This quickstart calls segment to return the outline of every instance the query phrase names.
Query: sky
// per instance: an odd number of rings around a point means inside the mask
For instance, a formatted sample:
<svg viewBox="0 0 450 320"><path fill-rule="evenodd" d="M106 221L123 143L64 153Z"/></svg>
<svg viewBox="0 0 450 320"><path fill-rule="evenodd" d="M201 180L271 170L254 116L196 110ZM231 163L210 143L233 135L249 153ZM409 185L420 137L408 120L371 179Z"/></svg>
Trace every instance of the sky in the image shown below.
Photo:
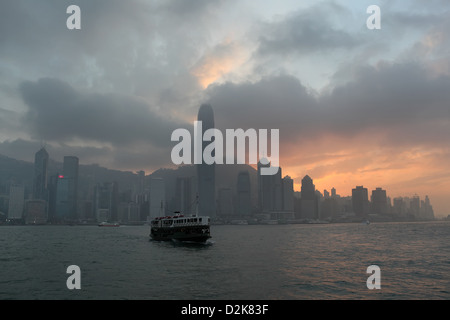
<svg viewBox="0 0 450 320"><path fill-rule="evenodd" d="M169 137L176 128L192 128L200 105L207 102L214 108L216 127L222 130L235 128L280 129L280 162L283 174L293 178L298 191L302 177L309 174L318 190L336 188L338 195L347 196L355 186L363 185L371 191L377 187L385 189L390 197L419 195L423 199L428 194L438 217L450 215L450 45L450 3L446 0L330 1L180 0L95 0L1 0L0 5L0 154L32 162L35 153L44 144L52 159L62 161L64 155L77 155L82 164L97 164L114 169L151 172L162 167L173 167L170 156L174 144ZM69 30L66 26L68 5L78 5L81 10L81 30ZM378 5L381 10L381 30L369 30L366 25L369 5Z"/></svg>

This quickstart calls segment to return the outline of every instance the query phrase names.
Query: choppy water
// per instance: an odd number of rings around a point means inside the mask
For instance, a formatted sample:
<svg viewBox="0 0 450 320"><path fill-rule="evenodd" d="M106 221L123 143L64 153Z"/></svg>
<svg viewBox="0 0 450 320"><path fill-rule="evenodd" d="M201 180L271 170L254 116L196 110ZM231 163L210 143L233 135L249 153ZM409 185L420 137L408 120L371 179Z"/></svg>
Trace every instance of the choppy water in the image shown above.
<svg viewBox="0 0 450 320"><path fill-rule="evenodd" d="M450 299L450 222L431 222L426 223L374 223L366 226L362 224L211 226L212 241L205 245L187 245L148 241L148 226L122 226L118 228L103 228L83 226L22 226L0 227L0 299L230 299L243 299L248 300L271 299ZM369 290L365 284L369 275L365 272L369 265L378 265L381 270L381 290ZM69 290L65 283L70 275L65 272L69 265L78 265L81 270L81 290Z"/></svg>

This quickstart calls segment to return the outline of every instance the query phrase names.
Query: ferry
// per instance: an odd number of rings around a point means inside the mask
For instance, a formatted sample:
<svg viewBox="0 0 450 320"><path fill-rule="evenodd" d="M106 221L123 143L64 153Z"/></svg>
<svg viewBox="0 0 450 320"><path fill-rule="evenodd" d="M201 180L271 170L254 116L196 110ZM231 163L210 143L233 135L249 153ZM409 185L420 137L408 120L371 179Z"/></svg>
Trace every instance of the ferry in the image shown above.
<svg viewBox="0 0 450 320"><path fill-rule="evenodd" d="M185 216L176 212L177 214L173 216L158 217L152 220L150 224L151 228L150 236L152 240L161 241L168 241L170 240L192 242L205 242L211 237L210 232L210 218L207 216L199 216L195 215L189 216Z"/></svg>

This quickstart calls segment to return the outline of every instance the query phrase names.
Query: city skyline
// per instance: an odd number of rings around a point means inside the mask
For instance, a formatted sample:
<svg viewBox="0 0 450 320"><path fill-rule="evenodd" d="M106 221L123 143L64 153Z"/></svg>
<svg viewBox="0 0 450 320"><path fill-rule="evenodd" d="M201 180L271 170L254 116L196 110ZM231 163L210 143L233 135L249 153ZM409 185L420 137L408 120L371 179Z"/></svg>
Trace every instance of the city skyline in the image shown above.
<svg viewBox="0 0 450 320"><path fill-rule="evenodd" d="M431 201L427 195L392 197L384 189L379 187L372 189L370 198L368 188L361 185L353 188L351 196L341 196L334 187L329 191L325 189L323 193L315 187L313 180L309 175L305 175L301 181L301 191L294 192L294 180L287 175L283 177L281 166L275 175L260 175L261 168L271 165L259 162L256 174L256 185L252 186L249 169L237 172L235 179L235 188L230 184L224 184L223 180L210 179L211 172L199 170L199 165L191 166L194 170L189 174L179 172L170 179L150 173L146 183L146 176L143 170L133 173L133 183L124 189L115 179L91 180L95 173L87 180L79 176L79 159L75 156L64 156L61 171L55 171L49 178L48 165L49 154L43 147L35 153L34 172L28 184L23 183L12 174L9 179L0 182L0 188L9 190L8 194L0 191L2 198L0 209L8 207L5 217L10 221L29 224L64 223L99 223L103 221L118 221L122 223L140 224L159 216L170 215L172 211L194 214L198 195L202 198L204 212L199 214L210 216L213 220L222 222L245 221L264 223L271 221L279 223L340 222L358 222L364 219L378 221L413 221L432 220L436 218ZM208 192L202 192L202 179L208 185ZM253 187L257 192L256 199L251 195ZM216 171L215 165L205 169ZM173 190L166 188L166 184L172 184ZM89 187L79 188L79 183Z"/></svg>
<svg viewBox="0 0 450 320"><path fill-rule="evenodd" d="M420 195L431 199L437 217L449 215L448 193L450 189L449 136L450 43L447 38L449 3L441 0L425 3L413 0L406 7L403 1L380 1L381 30L369 30L366 26L368 1L264 1L138 1L59 1L5 1L0 4L0 154L20 160L33 161L32 154L44 144L53 158L60 159L69 154L77 155L84 164L96 163L111 169L150 172L170 166L171 134L177 128L191 129L199 107L203 103L212 105L219 130L238 128L280 129L280 163L283 173L293 178L295 191L301 190L300 180L306 175L312 176L317 190L336 188L340 194L350 195L352 188L361 184L373 191L379 187L389 192L391 197ZM81 30L68 30L66 26L68 4L78 5L81 10Z"/></svg>

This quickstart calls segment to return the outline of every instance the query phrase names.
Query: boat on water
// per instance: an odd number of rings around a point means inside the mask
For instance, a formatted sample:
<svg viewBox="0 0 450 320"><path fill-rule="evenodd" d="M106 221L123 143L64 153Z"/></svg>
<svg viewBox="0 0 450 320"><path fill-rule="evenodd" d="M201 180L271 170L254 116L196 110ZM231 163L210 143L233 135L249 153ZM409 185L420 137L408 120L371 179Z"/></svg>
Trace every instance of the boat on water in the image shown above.
<svg viewBox="0 0 450 320"><path fill-rule="evenodd" d="M151 228L150 236L153 240L160 241L168 241L170 240L192 242L205 242L211 237L210 232L210 218L207 216L199 216L195 215L189 216L185 216L181 214L177 214L173 216L157 217L150 222Z"/></svg>
<svg viewBox="0 0 450 320"><path fill-rule="evenodd" d="M98 224L99 227L118 227L121 225L117 222L112 223L108 222L105 221Z"/></svg>

